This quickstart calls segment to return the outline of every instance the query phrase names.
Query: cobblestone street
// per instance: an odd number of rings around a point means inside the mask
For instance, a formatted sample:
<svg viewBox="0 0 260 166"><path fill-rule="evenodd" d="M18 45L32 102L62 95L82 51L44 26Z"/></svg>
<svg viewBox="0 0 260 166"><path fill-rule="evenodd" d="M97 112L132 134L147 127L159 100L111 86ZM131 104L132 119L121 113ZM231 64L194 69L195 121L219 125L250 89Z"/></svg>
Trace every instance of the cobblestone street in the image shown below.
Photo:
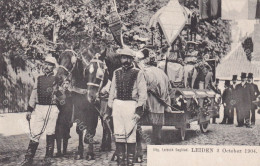
<svg viewBox="0 0 260 166"><path fill-rule="evenodd" d="M186 140L181 142L179 131L172 127L164 127L162 134L162 144L181 145L240 145L259 146L260 130L260 121L258 116L257 118L256 125L251 128L239 127L239 128L234 125L230 125L212 124L209 125L209 130L206 134L200 133L199 126L195 123L191 123L191 129L186 131ZM25 113L19 114L2 114L0 120L1 127L0 128L0 165L7 165L14 166L19 164L23 160L25 152L27 148L29 140L28 136L24 134L26 130L25 125L21 126L18 122L24 123L18 120L24 119ZM113 152L99 152L99 145L95 145L96 159L91 161L83 160L74 160L73 158L76 151L78 142L77 139L77 135L75 131L75 124L70 132L72 137L69 141L68 151L69 153L68 157L56 158L53 159L53 165L61 166L66 165L104 165L116 165L116 162L111 162L110 160L112 156L115 149L115 145L113 144ZM45 140L44 136L42 136L39 147L36 153L33 165L41 165L41 161L45 154ZM152 136L152 131L151 127L147 127L143 127L143 136L148 137ZM95 139L101 141L102 128L99 122ZM144 162L141 164L135 164L138 165L146 165L146 144L147 143L143 142L144 156ZM221 118L217 120L218 124L221 120ZM7 131L7 125L9 128ZM85 146L85 152L87 147ZM23 128L23 130L19 129Z"/></svg>

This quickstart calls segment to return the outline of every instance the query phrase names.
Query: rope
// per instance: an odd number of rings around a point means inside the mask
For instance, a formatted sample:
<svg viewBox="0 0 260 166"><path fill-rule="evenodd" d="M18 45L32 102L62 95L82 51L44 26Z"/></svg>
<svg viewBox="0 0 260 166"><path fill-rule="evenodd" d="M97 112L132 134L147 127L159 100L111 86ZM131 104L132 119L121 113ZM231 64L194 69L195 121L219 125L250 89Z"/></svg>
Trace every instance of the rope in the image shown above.
<svg viewBox="0 0 260 166"><path fill-rule="evenodd" d="M34 138L35 138L40 135L44 132L47 126L49 119L52 105L51 103L48 108L48 110L44 119L44 123L42 128L39 134L33 136L31 129L30 120L28 121L29 125L29 129L31 137ZM54 89L51 96L51 99L54 95Z"/></svg>

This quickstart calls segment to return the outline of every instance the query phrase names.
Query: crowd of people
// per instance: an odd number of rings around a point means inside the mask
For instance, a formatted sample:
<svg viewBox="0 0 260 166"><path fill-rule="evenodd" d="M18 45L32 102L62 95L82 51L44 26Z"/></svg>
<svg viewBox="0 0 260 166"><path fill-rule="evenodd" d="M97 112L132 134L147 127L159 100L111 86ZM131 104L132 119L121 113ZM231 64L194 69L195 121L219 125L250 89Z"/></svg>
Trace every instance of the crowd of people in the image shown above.
<svg viewBox="0 0 260 166"><path fill-rule="evenodd" d="M253 74L251 73L241 73L241 83L237 84L237 75L233 75L232 81L232 85L230 80L225 80L225 89L223 92L222 98L222 102L224 107L224 116L223 121L219 124L234 124L234 113L236 109L237 123L238 123L237 127L240 127L245 126L251 129L251 125L255 125L255 121L256 119L255 114L257 107L258 106L252 102L256 101L260 93L257 85L253 83Z"/></svg>

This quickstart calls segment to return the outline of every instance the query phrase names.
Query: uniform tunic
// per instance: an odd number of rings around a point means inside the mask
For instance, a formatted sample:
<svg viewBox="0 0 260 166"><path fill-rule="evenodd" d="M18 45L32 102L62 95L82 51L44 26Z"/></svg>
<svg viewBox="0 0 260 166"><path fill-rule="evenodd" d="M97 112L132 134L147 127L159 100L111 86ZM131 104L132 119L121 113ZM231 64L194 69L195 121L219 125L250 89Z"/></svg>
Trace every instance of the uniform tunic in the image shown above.
<svg viewBox="0 0 260 166"><path fill-rule="evenodd" d="M53 84L55 80L55 78L52 73L48 75L39 76L36 80L30 97L29 104L32 108L35 108L35 111L32 112L30 125L32 134L31 136L31 140L38 142L44 130L44 125L47 121L46 130L45 128L46 132L47 135L51 135L55 134L55 129L56 123L58 116L59 111L56 105L56 100L55 95L51 95L54 93L52 93L54 89ZM48 117L47 113L50 112Z"/></svg>
<svg viewBox="0 0 260 166"><path fill-rule="evenodd" d="M135 113L135 109L140 106L143 106L147 99L147 88L145 79L142 71L131 66L132 67L124 68L122 67L114 71L113 79L112 80L111 85L108 102L108 106L112 108L112 112L114 127L114 133L116 138L116 142L132 143L136 143L136 131L137 127L136 122L132 119Z"/></svg>

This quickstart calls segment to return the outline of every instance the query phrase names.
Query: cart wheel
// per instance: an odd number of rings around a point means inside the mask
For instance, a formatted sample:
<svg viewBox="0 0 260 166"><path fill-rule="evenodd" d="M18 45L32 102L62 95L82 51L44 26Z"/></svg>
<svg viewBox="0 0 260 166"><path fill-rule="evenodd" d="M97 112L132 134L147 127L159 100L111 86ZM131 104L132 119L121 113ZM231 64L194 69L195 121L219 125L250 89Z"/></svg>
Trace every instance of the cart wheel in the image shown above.
<svg viewBox="0 0 260 166"><path fill-rule="evenodd" d="M205 124L200 124L200 129L202 133L206 133L208 131L208 127L209 123L203 123Z"/></svg>
<svg viewBox="0 0 260 166"><path fill-rule="evenodd" d="M186 140L185 139L186 133L186 129L184 127L180 127L182 128L179 128L181 136L182 141Z"/></svg>

